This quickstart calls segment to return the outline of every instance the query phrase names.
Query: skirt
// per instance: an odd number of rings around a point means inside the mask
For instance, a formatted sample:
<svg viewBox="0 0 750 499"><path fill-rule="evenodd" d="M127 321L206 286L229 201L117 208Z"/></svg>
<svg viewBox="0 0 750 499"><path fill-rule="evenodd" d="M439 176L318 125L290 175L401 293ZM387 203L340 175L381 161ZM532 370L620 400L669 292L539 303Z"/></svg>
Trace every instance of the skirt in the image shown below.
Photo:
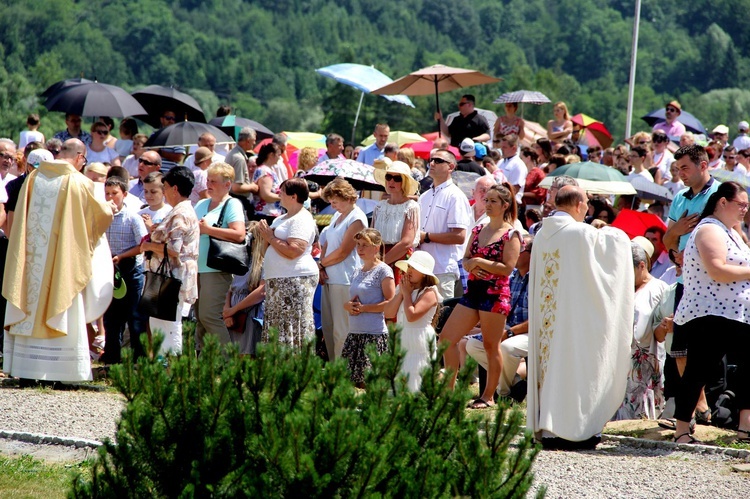
<svg viewBox="0 0 750 499"><path fill-rule="evenodd" d="M388 344L388 333L380 334L350 334L347 335L342 352L342 357L347 359L350 372L350 376L353 383L363 383L365 379L365 374L372 366L370 359L367 354L366 349L367 345L371 344L375 344L378 355L382 354L387 350Z"/></svg>
<svg viewBox="0 0 750 499"><path fill-rule="evenodd" d="M279 342L291 346L296 349L301 349L306 342L315 338L315 326L313 314L313 297L318 281L318 275L294 277L266 279L265 313L263 327L262 341L267 343L269 339L269 331L271 327L277 329Z"/></svg>

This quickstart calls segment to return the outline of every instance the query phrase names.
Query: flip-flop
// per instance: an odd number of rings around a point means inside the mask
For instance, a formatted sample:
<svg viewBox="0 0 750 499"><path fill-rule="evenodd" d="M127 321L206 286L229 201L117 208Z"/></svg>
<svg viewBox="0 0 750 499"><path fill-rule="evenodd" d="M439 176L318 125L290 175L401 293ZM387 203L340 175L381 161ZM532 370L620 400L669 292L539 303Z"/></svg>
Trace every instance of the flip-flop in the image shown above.
<svg viewBox="0 0 750 499"><path fill-rule="evenodd" d="M480 398L476 398L468 407L470 409L486 409L494 407L494 404L490 404L486 401Z"/></svg>

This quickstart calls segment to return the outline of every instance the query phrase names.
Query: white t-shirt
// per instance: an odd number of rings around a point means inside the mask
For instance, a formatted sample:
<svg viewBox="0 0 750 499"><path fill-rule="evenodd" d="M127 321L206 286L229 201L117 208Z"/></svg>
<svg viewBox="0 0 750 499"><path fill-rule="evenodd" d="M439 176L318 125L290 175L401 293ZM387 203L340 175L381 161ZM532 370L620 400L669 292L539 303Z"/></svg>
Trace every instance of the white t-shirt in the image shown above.
<svg viewBox="0 0 750 499"><path fill-rule="evenodd" d="M336 212L330 223L321 234L321 241L324 236L327 245L326 254L330 254L341 246L345 235L350 226L357 221L361 221L364 229L368 226L367 218L363 211L355 205L351 212L342 218L340 212ZM328 283L335 284L347 285L351 284L351 278L354 273L355 269L361 266L360 260L354 247L348 256L342 261L326 268L326 273L328 277Z"/></svg>
<svg viewBox="0 0 750 499"><path fill-rule="evenodd" d="M105 146L104 150L100 152L93 151L88 145L87 147L87 154L86 158L89 163L96 162L107 163L111 164L113 160L119 158L119 154L115 150Z"/></svg>
<svg viewBox="0 0 750 499"><path fill-rule="evenodd" d="M300 239L308 243L302 255L294 259L290 259L282 256L270 245L267 248L263 265L263 272L266 279L317 275L319 271L311 253L317 230L316 222L307 210L301 209L298 213L290 217L286 214L276 218L270 227L274 230L275 237L285 241L289 239Z"/></svg>
<svg viewBox="0 0 750 499"><path fill-rule="evenodd" d="M653 160L654 166L657 166L662 175L662 179L668 181L672 179L672 176L670 170L671 165L674 161L674 156L670 151L665 149L664 153L660 154L654 152Z"/></svg>
<svg viewBox="0 0 750 499"><path fill-rule="evenodd" d="M628 180L634 178L639 175L645 178L651 182L655 182L654 181L653 177L649 171L644 169L643 171L639 172L638 173L634 171L632 172L627 176Z"/></svg>
<svg viewBox="0 0 750 499"><path fill-rule="evenodd" d="M43 143L45 142L45 137L41 132L37 131L25 130L20 133L20 138L18 148L22 150L30 143L35 141Z"/></svg>
<svg viewBox="0 0 750 499"><path fill-rule="evenodd" d="M511 186L520 186L516 196L517 203L521 204L528 170L523 160L522 161L517 154L509 158L503 158L498 164L498 169L504 174Z"/></svg>
<svg viewBox="0 0 750 499"><path fill-rule="evenodd" d="M138 215L148 214L153 222L157 224L161 223L166 216L172 209L170 205L165 203L163 207L158 210L154 210L149 207L148 206L138 211Z"/></svg>

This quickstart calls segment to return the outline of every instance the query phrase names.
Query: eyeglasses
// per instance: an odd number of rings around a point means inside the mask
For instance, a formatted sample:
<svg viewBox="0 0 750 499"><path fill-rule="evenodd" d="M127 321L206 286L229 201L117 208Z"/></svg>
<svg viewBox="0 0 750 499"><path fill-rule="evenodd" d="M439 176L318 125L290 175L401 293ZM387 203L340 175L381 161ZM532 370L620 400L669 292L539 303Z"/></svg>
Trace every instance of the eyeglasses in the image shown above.
<svg viewBox="0 0 750 499"><path fill-rule="evenodd" d="M668 137L664 136L656 135L658 136L654 136L652 140L653 140L654 143L660 143L664 142L665 143L669 141Z"/></svg>
<svg viewBox="0 0 750 499"><path fill-rule="evenodd" d="M173 116L164 115L160 117L166 121L170 121L173 122L177 119L175 118L177 117Z"/></svg>
<svg viewBox="0 0 750 499"><path fill-rule="evenodd" d="M399 174L393 175L389 174L385 174L385 180L388 181L393 181L397 183L402 183L403 181L403 177Z"/></svg>
<svg viewBox="0 0 750 499"><path fill-rule="evenodd" d="M459 107L463 107L463 106L468 104L468 102L459 102L458 105Z"/></svg>
<svg viewBox="0 0 750 499"><path fill-rule="evenodd" d="M641 145L647 145L651 143L650 141L646 140L642 141L639 141L638 144Z"/></svg>
<svg viewBox="0 0 750 499"><path fill-rule="evenodd" d="M160 165L156 162L153 162L146 160L142 158L139 158L138 162L141 163L145 164L149 166L156 166Z"/></svg>
<svg viewBox="0 0 750 499"><path fill-rule="evenodd" d="M11 161L15 159L14 155L2 153L4 154L0 154L0 159Z"/></svg>
<svg viewBox="0 0 750 499"><path fill-rule="evenodd" d="M737 156L735 155L731 155L733 156L725 156L725 160L736 160Z"/></svg>
<svg viewBox="0 0 750 499"><path fill-rule="evenodd" d="M83 167L87 166L88 162L87 158L86 157L83 153L78 153L78 155L82 156L83 160Z"/></svg>
<svg viewBox="0 0 750 499"><path fill-rule="evenodd" d="M675 108L670 106L665 108L665 111L670 112L675 112L679 111Z"/></svg>
<svg viewBox="0 0 750 499"><path fill-rule="evenodd" d="M99 134L103 135L107 135L108 134L108 130L103 130L103 129L101 130L96 130L93 132Z"/></svg>
<svg viewBox="0 0 750 499"><path fill-rule="evenodd" d="M430 159L430 162L437 164L440 164L449 163L451 162L442 158L436 157L434 157Z"/></svg>
<svg viewBox="0 0 750 499"><path fill-rule="evenodd" d="M748 210L749 206L750 208L750 203L746 202L742 202L735 200L730 200L729 202L735 203L739 206L741 210Z"/></svg>

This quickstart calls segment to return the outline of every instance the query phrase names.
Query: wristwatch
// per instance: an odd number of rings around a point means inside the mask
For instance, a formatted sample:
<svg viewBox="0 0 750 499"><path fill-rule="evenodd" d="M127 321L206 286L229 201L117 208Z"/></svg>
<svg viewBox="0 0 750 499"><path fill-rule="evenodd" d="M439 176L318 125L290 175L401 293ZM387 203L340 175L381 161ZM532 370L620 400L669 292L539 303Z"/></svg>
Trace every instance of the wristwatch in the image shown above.
<svg viewBox="0 0 750 499"><path fill-rule="evenodd" d="M431 242L430 238L429 233L425 233L424 241L422 242L426 243L430 243Z"/></svg>

